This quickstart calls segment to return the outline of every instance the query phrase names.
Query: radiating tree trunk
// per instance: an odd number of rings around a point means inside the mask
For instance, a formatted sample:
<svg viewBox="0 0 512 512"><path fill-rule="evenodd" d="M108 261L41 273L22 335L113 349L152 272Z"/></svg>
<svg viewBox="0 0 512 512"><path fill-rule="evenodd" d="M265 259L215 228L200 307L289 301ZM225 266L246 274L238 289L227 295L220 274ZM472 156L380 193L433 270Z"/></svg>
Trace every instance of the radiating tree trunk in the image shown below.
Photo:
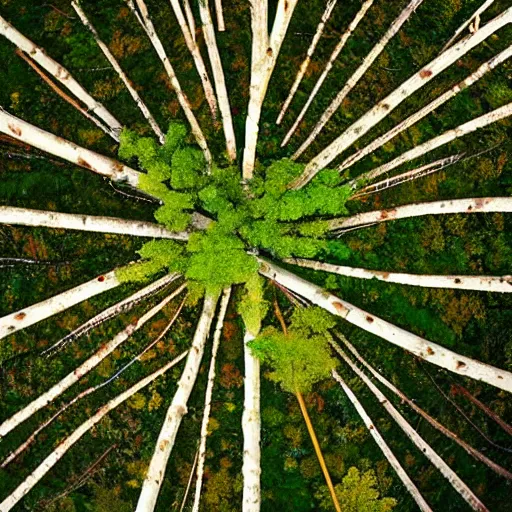
<svg viewBox="0 0 512 512"><path fill-rule="evenodd" d="M472 290L507 293L512 293L512 276L479 276L457 275L432 275L399 273L364 269L325 263L319 261L290 258L283 260L287 263L293 264L298 266L345 276L363 279L375 279L386 282L402 284L410 286L430 287L435 288Z"/></svg>
<svg viewBox="0 0 512 512"><path fill-rule="evenodd" d="M253 176L256 154L256 148L259 131L259 124L263 102L265 98L269 82L274 68L290 21L298 0L279 0L271 34L268 36L267 19L268 9L267 0L251 0L251 26L253 38L251 60L250 96L246 121L245 144L243 158L242 171L244 180L250 180Z"/></svg>
<svg viewBox="0 0 512 512"><path fill-rule="evenodd" d="M366 0L362 5L360 9L346 30L342 35L338 43L334 49L325 67L315 85L299 115L281 143L281 147L285 146L295 132L305 115L332 68L336 59L344 47L347 41L357 27L359 23L373 3L373 0Z"/></svg>
<svg viewBox="0 0 512 512"><path fill-rule="evenodd" d="M162 482L164 478L168 460L174 445L175 439L183 417L187 412L187 403L198 375L205 346L217 302L217 297L208 294L204 300L203 309L195 333L191 349L187 358L186 364L179 382L178 387L163 423L156 445L142 488L135 512L152 512L155 507Z"/></svg>
<svg viewBox="0 0 512 512"><path fill-rule="evenodd" d="M438 215L464 213L488 213L501 212L512 213L512 197L485 197L483 198L469 198L429 202L415 203L398 206L394 208L361 213L350 217L328 220L330 230L347 230L353 228L361 228L372 224L400 219L425 216L430 215Z"/></svg>
<svg viewBox="0 0 512 512"><path fill-rule="evenodd" d="M333 314L342 318L354 325L394 344L408 351L421 359L460 375L484 382L503 390L512 392L512 373L506 371L455 353L448 349L409 332L361 309L331 294L325 290L289 272L266 260L259 258L260 264L260 274L273 280Z"/></svg>
<svg viewBox="0 0 512 512"><path fill-rule="evenodd" d="M456 139L466 135L512 115L512 102L499 108L465 123L438 136L422 144L418 145L387 163L365 173L352 182L354 187L358 179L368 180L372 180L388 172L405 163L421 156Z"/></svg>
<svg viewBox="0 0 512 512"><path fill-rule="evenodd" d="M339 155L386 117L401 103L476 46L501 28L512 22L512 7L510 7L475 33L465 38L459 43L448 49L425 66L372 108L348 128L335 140L308 163L302 175L291 184L291 188L300 188L310 181L320 170L326 167Z"/></svg>
<svg viewBox="0 0 512 512"><path fill-rule="evenodd" d="M15 45L31 57L38 64L63 85L88 107L89 112L94 114L100 118L118 137L123 125L100 103L91 96L85 90L72 76L68 70L48 56L46 52L27 38L17 30L2 17L0 15L0 34L4 36Z"/></svg>
<svg viewBox="0 0 512 512"><path fill-rule="evenodd" d="M404 470L400 463L387 444L371 419L368 415L363 407L352 391L337 372L333 369L332 374L334 379L338 382L353 405L359 414L369 432L381 450L383 454L417 504L420 510L426 512L432 512L432 510L422 496L420 492Z"/></svg>
<svg viewBox="0 0 512 512"><path fill-rule="evenodd" d="M179 103L190 125L192 133L197 143L203 152L206 161L209 167L211 166L212 158L206 139L193 112L189 101L180 84L173 68L166 53L162 43L156 32L153 24L150 18L146 5L143 0L135 0L140 11L136 8L133 0L126 0L128 5L145 31L162 63L170 81L172 87L176 94Z"/></svg>
<svg viewBox="0 0 512 512"><path fill-rule="evenodd" d="M223 7L222 0L215 0L216 15L217 19L218 29L221 32L225 31L225 24L224 20Z"/></svg>
<svg viewBox="0 0 512 512"><path fill-rule="evenodd" d="M474 510L478 512L484 512L489 511L485 506L472 491L443 460L438 454L418 433L407 421L378 388L373 383L352 361L347 355L334 341L330 344L345 362L358 376L366 385L377 399L399 426L407 436L424 455L441 473L448 481L451 485L468 504Z"/></svg>
<svg viewBox="0 0 512 512"><path fill-rule="evenodd" d="M0 425L0 439L41 409L46 406L93 369L99 364L119 346L159 312L173 299L184 290L187 284L183 284L166 298L143 315L133 324L131 324L121 331L111 340L105 344L82 364L47 391L34 400Z"/></svg>
<svg viewBox="0 0 512 512"><path fill-rule="evenodd" d="M337 169L341 171L348 168L367 155L372 153L402 132L409 128L462 91L474 84L487 73L489 72L512 56L512 44L503 51L482 65L473 73L441 95L436 98L424 107L413 114L384 134L346 159Z"/></svg>
<svg viewBox="0 0 512 512"><path fill-rule="evenodd" d="M208 429L211 407L212 396L215 379L215 372L216 358L221 339L223 325L231 294L231 288L226 288L223 293L214 334L211 359L208 376L208 380L205 398L205 404L201 429L201 436L198 454L197 473L197 477L195 487L195 494L192 512L199 512L199 507L200 503L205 460L206 458L206 444L208 433Z"/></svg>
<svg viewBox="0 0 512 512"><path fill-rule="evenodd" d="M108 47L100 38L98 33L92 24L91 24L82 8L73 0L71 3L85 27L89 29L99 47L122 81L143 115L149 123L154 132L158 137L161 144L165 143L165 138L164 134L160 128L144 102L124 72Z"/></svg>
<svg viewBox="0 0 512 512"><path fill-rule="evenodd" d="M335 334L345 345L361 364L380 382L385 386L423 418L433 427L450 439L456 443L470 455L490 468L499 475L512 481L512 474L504 468L491 460L464 441L456 434L445 427L422 409L412 400L408 397L364 360L352 344L342 335L339 332Z"/></svg>
<svg viewBox="0 0 512 512"><path fill-rule="evenodd" d="M125 182L133 187L137 187L140 174L139 172L117 161L94 152L41 129L12 115L0 108L0 132L5 134L17 140L99 174L118 182Z"/></svg>
<svg viewBox="0 0 512 512"><path fill-rule="evenodd" d="M385 48L389 42L398 32L403 25L421 4L423 0L412 0L407 6L392 23L384 35L373 48L337 95L322 115L320 119L309 135L307 139L294 154L292 158L296 160L309 146L338 109L347 96L372 65Z"/></svg>
<svg viewBox="0 0 512 512"><path fill-rule="evenodd" d="M279 114L275 124L279 125L280 124L295 95L308 68L316 48L323 34L325 26L338 0L328 0L326 7L311 43L307 51L306 56L299 69L294 82Z"/></svg>
<svg viewBox="0 0 512 512"><path fill-rule="evenodd" d="M136 384L98 409L99 410L72 433L72 434L59 443L55 449L0 505L1 512L8 512L40 481L79 439L99 422L105 415L132 396L138 392L178 363L184 358L187 352L185 352Z"/></svg>
<svg viewBox="0 0 512 512"><path fill-rule="evenodd" d="M73 306L116 287L122 284L116 279L115 270L99 276L87 282L36 304L32 305L0 318L0 339L37 323L61 312Z"/></svg>
<svg viewBox="0 0 512 512"><path fill-rule="evenodd" d="M196 30L195 21L190 3L190 0L183 0L184 8L188 26L192 37L195 42L195 34Z"/></svg>
<svg viewBox="0 0 512 512"><path fill-rule="evenodd" d="M158 224L142 221L135 221L112 217L72 214L5 206L0 206L0 223L4 224L76 230L98 233L109 233L130 236L173 239L178 240L188 240L189 234L185 232L173 233Z"/></svg>
<svg viewBox="0 0 512 512"><path fill-rule="evenodd" d="M198 0L203 33L208 52L213 74L219 107L221 114L226 143L228 159L233 163L236 159L237 154L236 147L236 142L229 99L225 81L221 58L217 45L215 31L208 2L208 0Z"/></svg>

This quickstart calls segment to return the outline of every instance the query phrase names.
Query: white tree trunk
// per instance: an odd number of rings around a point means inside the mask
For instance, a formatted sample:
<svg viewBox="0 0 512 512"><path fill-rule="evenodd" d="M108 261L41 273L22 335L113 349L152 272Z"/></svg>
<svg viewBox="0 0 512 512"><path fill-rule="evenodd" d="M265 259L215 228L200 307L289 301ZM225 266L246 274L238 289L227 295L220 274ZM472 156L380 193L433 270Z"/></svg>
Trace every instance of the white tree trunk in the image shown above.
<svg viewBox="0 0 512 512"><path fill-rule="evenodd" d="M195 487L195 494L192 512L199 512L205 459L206 459L206 444L208 433L208 429L211 407L212 396L215 379L215 372L216 358L220 342L224 320L228 306L231 294L231 288L226 288L223 293L219 312L213 339L212 352L208 376L208 380L205 398L205 404L201 429L201 436L199 449L198 453L197 476Z"/></svg>
<svg viewBox="0 0 512 512"><path fill-rule="evenodd" d="M466 135L512 115L512 102L499 108L465 123L438 136L405 152L391 161L365 173L352 182L354 188L354 183L361 179L368 180L374 179L405 163L421 156L456 139Z"/></svg>
<svg viewBox="0 0 512 512"><path fill-rule="evenodd" d="M130 236L173 239L178 240L188 240L189 236L187 232L174 233L157 224L143 221L135 221L112 217L72 214L5 206L0 206L0 223L4 224L76 230L99 233L110 233Z"/></svg>
<svg viewBox="0 0 512 512"><path fill-rule="evenodd" d="M157 136L161 144L165 143L165 138L164 134L160 128L144 102L124 72L108 47L100 38L98 33L92 24L91 24L82 8L73 0L71 3L85 27L89 29L99 47L118 75L123 82L131 96Z"/></svg>
<svg viewBox="0 0 512 512"><path fill-rule="evenodd" d="M459 93L472 85L489 72L512 56L512 45L482 65L473 73L447 91L413 114L384 134L346 159L338 168L339 171L343 171L364 157L370 154L404 131L412 126Z"/></svg>
<svg viewBox="0 0 512 512"><path fill-rule="evenodd" d="M213 88L199 48L195 40L195 24L188 0L184 2L185 11L188 19L186 20L179 0L170 0L173 10L184 37L185 42L191 54L193 59L202 84L206 99L214 120L217 116L217 102Z"/></svg>
<svg viewBox="0 0 512 512"><path fill-rule="evenodd" d="M432 512L432 510L422 496L420 492L405 471L396 457L393 453L357 398L345 382L337 372L333 369L332 374L334 379L340 384L350 401L354 406L363 421L369 432L400 479L417 504L420 510L426 512Z"/></svg>
<svg viewBox="0 0 512 512"><path fill-rule="evenodd" d="M245 144L243 158L242 171L244 180L250 180L253 176L256 154L256 149L259 131L259 122L263 103L275 64L290 21L298 0L279 0L270 38L268 34L267 21L268 8L267 0L251 0L251 23L253 40L252 45L251 68L250 95L246 123Z"/></svg>
<svg viewBox="0 0 512 512"><path fill-rule="evenodd" d="M0 439L29 418L38 411L50 403L57 397L97 366L121 344L166 306L169 302L185 289L186 285L185 283L142 316L133 324L128 325L125 329L121 331L111 340L105 344L82 364L47 391L41 395L0 425Z"/></svg>
<svg viewBox="0 0 512 512"><path fill-rule="evenodd" d="M203 309L195 333L191 349L176 392L167 413L157 441L156 447L145 478L135 512L152 512L155 507L162 482L164 478L168 460L174 445L175 439L183 417L187 412L187 403L198 375L205 346L218 299L211 295L207 295L204 300Z"/></svg>
<svg viewBox="0 0 512 512"><path fill-rule="evenodd" d="M311 104L319 91L338 56L344 47L347 41L365 15L369 8L370 8L374 0L366 0L362 5L360 9L346 30L342 35L339 42L334 49L325 67L315 85L299 115L286 135L281 144L283 148L289 141L307 112Z"/></svg>
<svg viewBox="0 0 512 512"><path fill-rule="evenodd" d="M448 41L442 49L441 52L445 51L449 47L450 47L457 38L470 24L474 20L478 17L494 3L494 0L487 0L473 13L474 14L456 30L453 37Z"/></svg>
<svg viewBox="0 0 512 512"><path fill-rule="evenodd" d="M0 505L1 512L8 512L38 483L80 438L99 422L105 415L149 384L158 377L177 364L186 356L187 352L185 352L162 367L104 405L92 416L70 435L66 439L59 443L55 449Z"/></svg>
<svg viewBox="0 0 512 512"><path fill-rule="evenodd" d="M170 81L171 85L177 96L178 101L185 114L197 143L202 150L209 168L212 163L212 157L205 137L193 112L188 99L186 95L182 89L174 70L168 58L162 43L156 32L153 24L151 20L146 6L143 0L136 0L140 13L136 8L133 0L125 0L146 33L162 63Z"/></svg>
<svg viewBox="0 0 512 512"><path fill-rule="evenodd" d="M489 512L485 506L472 491L443 460L438 454L417 432L391 403L386 397L373 383L353 362L341 348L334 341L330 344L345 362L358 376L363 381L380 403L414 444L425 456L441 473L448 481L451 485L469 505L472 509L478 512Z"/></svg>
<svg viewBox="0 0 512 512"><path fill-rule="evenodd" d="M216 15L217 19L218 29L221 32L225 31L225 26L223 10L222 0L215 0Z"/></svg>
<svg viewBox="0 0 512 512"><path fill-rule="evenodd" d="M347 230L351 228L359 228L372 224L389 221L420 216L465 213L492 213L497 212L512 213L512 197L488 197L486 198L470 198L451 200L416 203L399 206L389 209L361 213L353 216L328 221L331 230Z"/></svg>
<svg viewBox="0 0 512 512"><path fill-rule="evenodd" d="M94 152L41 129L8 113L0 107L0 132L22 142L70 162L119 182L125 182L133 187L137 187L140 174L139 172L117 161Z"/></svg>
<svg viewBox="0 0 512 512"><path fill-rule="evenodd" d="M306 57L302 63L297 74L288 96L285 101L276 121L277 126L281 123L284 116L292 101L309 66L312 57L323 34L325 26L338 0L328 0L325 10L317 27L316 32L306 54Z"/></svg>
<svg viewBox="0 0 512 512"><path fill-rule="evenodd" d="M425 419L429 424L462 447L466 452L477 460L485 464L498 474L512 481L512 474L504 468L495 463L480 452L465 442L457 435L442 425L417 405L389 381L378 372L370 365L362 357L351 343L337 331L336 335L345 345L361 364L380 382L390 390L417 413Z"/></svg>
<svg viewBox="0 0 512 512"><path fill-rule="evenodd" d="M285 262L297 265L301 267L333 273L340 275L364 279L376 279L382 281L413 286L484 291L507 293L512 293L512 276L479 276L457 275L430 275L399 273L373 270L336 265L310 260L289 258L284 260Z"/></svg>
<svg viewBox="0 0 512 512"><path fill-rule="evenodd" d="M344 100L350 92L352 90L382 52L391 39L395 36L403 25L421 4L423 0L412 0L407 6L392 23L384 35L373 48L347 82L324 112L316 125L306 140L294 154L292 158L297 159L307 149L341 105Z"/></svg>
<svg viewBox="0 0 512 512"><path fill-rule="evenodd" d="M230 161L235 162L237 154L236 147L236 142L228 94L225 81L221 58L217 45L215 31L208 2L208 0L198 0L203 33L208 52L213 74L219 107L221 114L226 143L227 154Z"/></svg>
<svg viewBox="0 0 512 512"><path fill-rule="evenodd" d="M410 352L421 359L460 375L481 381L512 393L512 373L469 358L461 355L409 332L361 309L331 294L325 290L289 272L266 260L259 259L260 263L260 273L307 299L311 302L344 319L350 323L394 344Z"/></svg>
<svg viewBox="0 0 512 512"><path fill-rule="evenodd" d="M512 6L503 12L475 33L467 37L437 57L419 71L413 75L385 98L378 103L348 128L326 148L308 163L303 173L290 187L300 188L310 181L320 170L326 167L339 155L386 117L407 98L426 84L476 46L501 28L512 22Z"/></svg>
<svg viewBox="0 0 512 512"><path fill-rule="evenodd" d="M0 318L0 339L48 318L65 310L72 307L77 304L116 287L122 284L116 279L115 270L97 277L87 282L53 297Z"/></svg>
<svg viewBox="0 0 512 512"><path fill-rule="evenodd" d="M117 120L106 108L91 96L85 90L72 76L68 70L48 56L44 50L36 45L17 30L0 15L0 34L4 36L11 42L27 54L44 69L70 91L88 107L89 112L94 114L100 118L112 131L118 138L123 126Z"/></svg>
<svg viewBox="0 0 512 512"><path fill-rule="evenodd" d="M260 440L261 432L260 401L260 360L253 355L247 344L254 339L257 334L246 331L244 338L244 358L245 366L244 389L244 408L242 417L243 447L243 464L242 468L243 480L243 495L242 512L259 512L261 504L261 486L260 482L261 466Z"/></svg>

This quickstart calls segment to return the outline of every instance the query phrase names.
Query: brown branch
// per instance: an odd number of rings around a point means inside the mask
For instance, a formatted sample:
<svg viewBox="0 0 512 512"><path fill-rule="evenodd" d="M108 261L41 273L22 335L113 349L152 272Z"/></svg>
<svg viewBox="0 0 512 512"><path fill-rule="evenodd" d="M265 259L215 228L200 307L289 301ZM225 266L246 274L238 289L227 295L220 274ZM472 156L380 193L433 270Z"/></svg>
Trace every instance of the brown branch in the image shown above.
<svg viewBox="0 0 512 512"><path fill-rule="evenodd" d="M274 310L275 314L281 325L281 327L285 336L288 334L287 327L283 316L278 303L277 298L274 298L273 307L274 305Z"/></svg>

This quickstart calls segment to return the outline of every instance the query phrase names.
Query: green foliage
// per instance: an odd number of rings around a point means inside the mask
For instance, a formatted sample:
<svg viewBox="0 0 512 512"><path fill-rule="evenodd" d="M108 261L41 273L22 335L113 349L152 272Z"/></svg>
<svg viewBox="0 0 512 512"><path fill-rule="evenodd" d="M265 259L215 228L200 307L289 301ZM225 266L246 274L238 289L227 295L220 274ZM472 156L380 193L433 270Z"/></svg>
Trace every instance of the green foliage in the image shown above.
<svg viewBox="0 0 512 512"><path fill-rule="evenodd" d="M386 512L390 511L395 507L397 503L395 499L386 497L379 499L379 492L376 488L377 484L377 479L373 470L369 470L361 474L359 470L355 467L351 467L344 478L341 483L335 486L335 492L341 508L345 512ZM327 486L322 486L319 490L316 496L320 501L320 508L323 510L332 510L332 500Z"/></svg>
<svg viewBox="0 0 512 512"><path fill-rule="evenodd" d="M253 352L261 361L267 363L273 368L273 372L268 375L270 379L280 383L284 390L293 393L297 391L304 393L310 392L314 384L329 377L331 371L336 365L335 359L331 356L329 343L330 337L328 330L334 326L336 322L333 316L318 307L312 307L305 309L298 309L293 312L290 326L286 334L273 327L266 328L250 345Z"/></svg>
<svg viewBox="0 0 512 512"><path fill-rule="evenodd" d="M260 330L262 321L265 316L268 309L268 303L264 300L263 291L263 287L264 281L258 274L254 273L245 283L245 292L238 304L238 311L242 317L246 328L249 333L256 335Z"/></svg>

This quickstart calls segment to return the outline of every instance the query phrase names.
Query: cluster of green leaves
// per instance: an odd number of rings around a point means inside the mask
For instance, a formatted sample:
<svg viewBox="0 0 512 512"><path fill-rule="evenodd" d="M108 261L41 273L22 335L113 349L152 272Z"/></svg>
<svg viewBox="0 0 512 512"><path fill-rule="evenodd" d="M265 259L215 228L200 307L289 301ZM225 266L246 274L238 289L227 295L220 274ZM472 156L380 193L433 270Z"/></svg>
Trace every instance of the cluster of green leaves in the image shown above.
<svg viewBox="0 0 512 512"><path fill-rule="evenodd" d="M298 191L288 190L287 185L303 171L303 166L286 159L275 162L266 169L264 177L258 176L246 188L241 184L239 170L235 167L221 168L214 166L208 174L204 157L198 149L185 145L186 129L182 124L172 123L162 147L151 137L140 137L134 131L125 130L121 136L120 157L127 160L137 159L139 166L147 172L139 179L139 189L161 200L162 205L155 212L155 219L171 231L183 231L190 227L193 211L206 213L212 221L206 230L191 233L187 245L167 240L150 241L138 252L144 261L125 268L118 273L121 281L142 281L164 269L180 272L203 289L216 294L227 285L248 283L257 272L258 264L249 251L262 250L280 258L293 257L313 257L323 252L332 252L332 243L326 239L327 223L321 220L311 221L307 219L319 215L332 216L346 214L345 204L350 195L350 189L342 185L337 171L325 170L312 183ZM255 292L255 287L249 284L248 297ZM257 315L252 323L257 324L262 315Z"/></svg>
<svg viewBox="0 0 512 512"><path fill-rule="evenodd" d="M329 343L331 337L328 330L335 326L336 322L334 317L322 309L315 307L294 310L289 327L285 333L273 327L269 327L263 330L260 336L250 343L251 350L261 361L267 363L273 368L273 372L268 376L272 381L279 382L284 390L293 393L297 391L304 393L310 392L314 384L329 377L332 369L336 367L336 361L331 355Z"/></svg>

